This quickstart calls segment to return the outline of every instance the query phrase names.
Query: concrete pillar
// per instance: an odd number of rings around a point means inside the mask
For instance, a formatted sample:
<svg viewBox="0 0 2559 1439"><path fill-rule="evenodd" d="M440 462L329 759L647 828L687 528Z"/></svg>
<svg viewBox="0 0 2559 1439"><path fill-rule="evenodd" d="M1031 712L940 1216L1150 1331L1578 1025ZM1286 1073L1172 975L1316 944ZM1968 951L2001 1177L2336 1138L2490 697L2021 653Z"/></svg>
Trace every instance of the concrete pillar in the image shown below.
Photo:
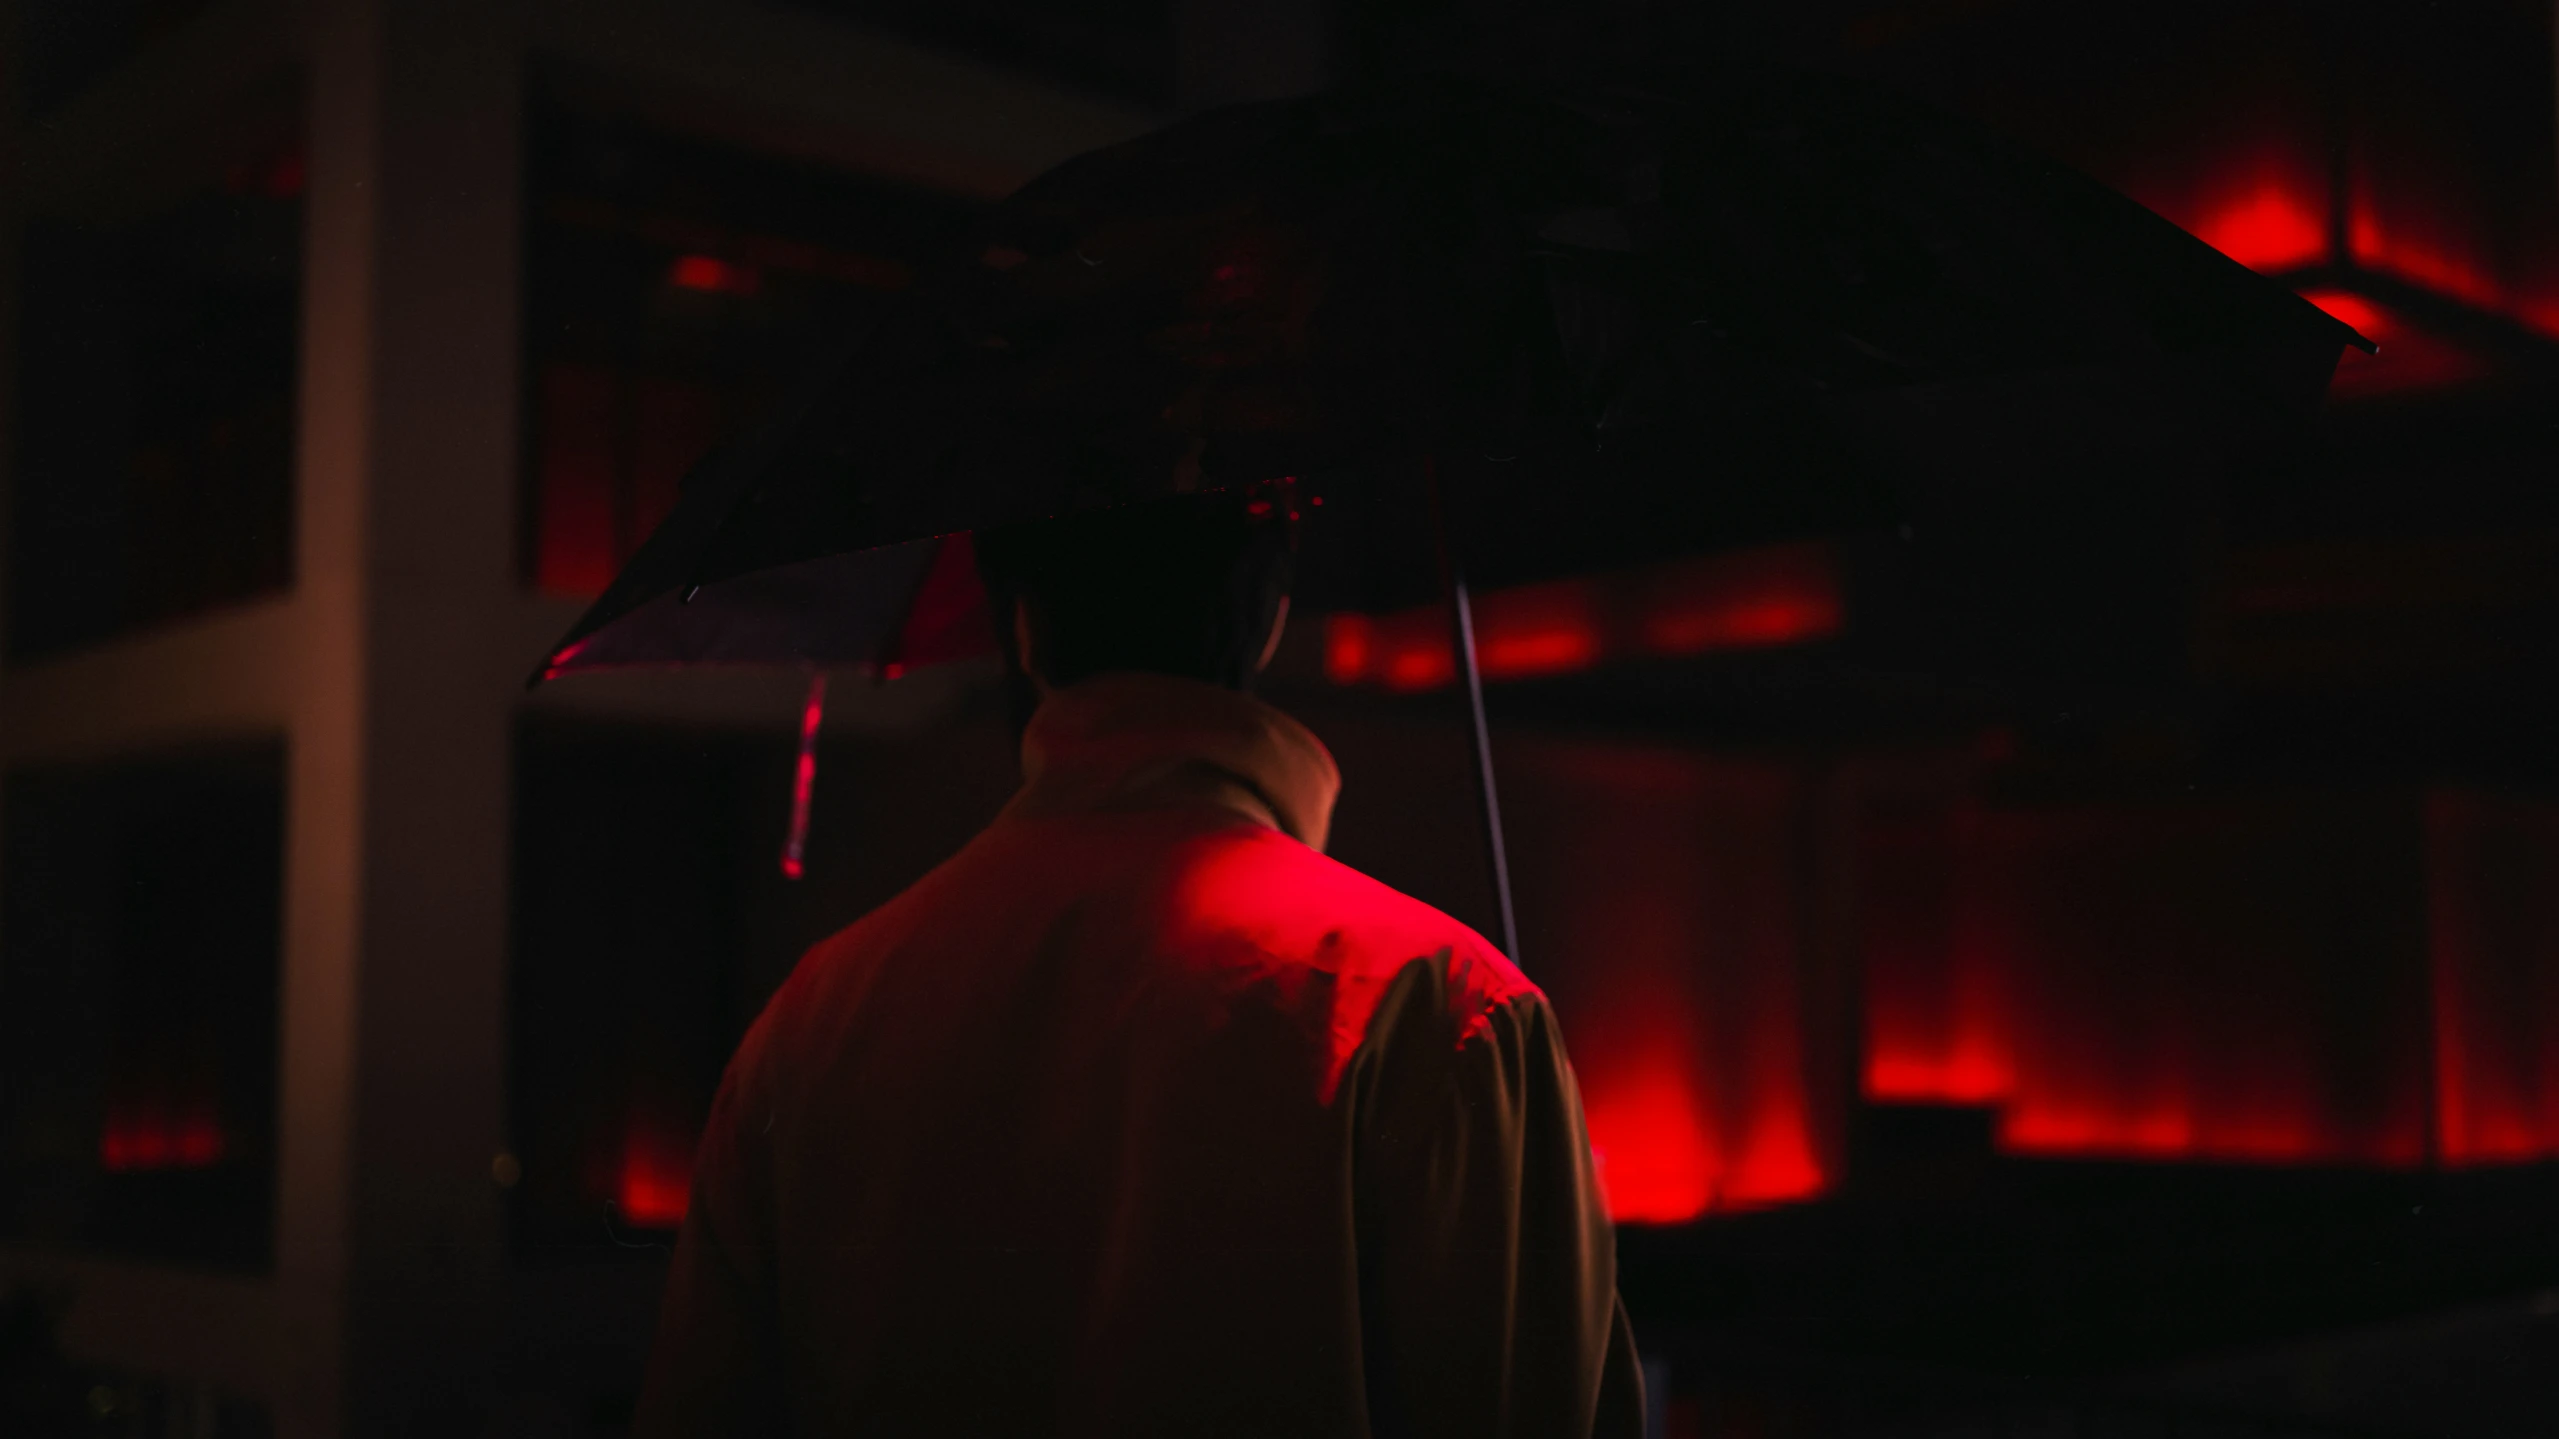
<svg viewBox="0 0 2559 1439"><path fill-rule="evenodd" d="M343 0L311 10L311 163L298 592L306 650L292 740L280 1269L303 1369L277 1417L284 1435L470 1432L479 1428L502 1300L504 1256L492 1158L501 1147L510 724L521 657L514 628L521 53L510 7L496 0Z"/></svg>

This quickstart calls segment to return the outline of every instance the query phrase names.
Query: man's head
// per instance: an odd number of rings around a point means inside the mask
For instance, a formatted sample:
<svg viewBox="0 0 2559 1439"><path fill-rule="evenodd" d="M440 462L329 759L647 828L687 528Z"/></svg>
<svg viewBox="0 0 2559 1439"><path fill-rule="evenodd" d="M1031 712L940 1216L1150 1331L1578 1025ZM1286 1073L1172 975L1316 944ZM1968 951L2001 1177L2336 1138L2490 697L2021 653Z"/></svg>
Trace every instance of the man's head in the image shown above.
<svg viewBox="0 0 2559 1439"><path fill-rule="evenodd" d="M1268 660L1285 618L1293 564L1286 523L1242 495L1217 491L984 531L977 536L977 556L1008 663L1043 689L1061 687L1114 670L1164 674L1245 689Z"/></svg>

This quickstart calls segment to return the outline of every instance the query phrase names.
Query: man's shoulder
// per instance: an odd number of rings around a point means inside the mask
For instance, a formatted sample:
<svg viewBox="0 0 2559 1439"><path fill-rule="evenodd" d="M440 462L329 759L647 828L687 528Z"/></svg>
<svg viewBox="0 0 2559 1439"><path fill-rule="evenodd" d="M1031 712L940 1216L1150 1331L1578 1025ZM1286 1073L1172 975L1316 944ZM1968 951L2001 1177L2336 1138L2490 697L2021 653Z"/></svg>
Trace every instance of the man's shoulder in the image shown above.
<svg viewBox="0 0 2559 1439"><path fill-rule="evenodd" d="M1393 995L1403 995L1393 1011L1439 1032L1440 1042L1460 1048L1494 1033L1496 1014L1506 1006L1542 1005L1542 994L1491 942L1452 916L1274 831L1237 829L1203 837L1186 846L1173 867L1164 931L1168 953L1214 989L1240 999L1246 995L1294 1015L1323 1056L1320 1092L1329 1099L1356 1053L1368 1047Z"/></svg>
<svg viewBox="0 0 2559 1439"><path fill-rule="evenodd" d="M1463 921L1273 830L1236 828L1205 836L1185 847L1176 865L1165 913L1171 938L1217 949L1246 945L1270 962L1302 964L1334 973L1344 982L1374 983L1389 980L1417 961L1438 962L1456 1001L1483 1007L1537 990L1495 945Z"/></svg>
<svg viewBox="0 0 2559 1439"><path fill-rule="evenodd" d="M1108 933L1131 953L1145 952L1223 991L1275 981L1283 991L1313 979L1344 989L1377 987L1421 963L1438 971L1454 1006L1479 1010L1539 991L1494 944L1462 921L1275 830L1250 823L1198 828L1131 817L1126 824L1040 826L989 835L886 904L815 945L797 966L789 988L859 988L876 964L916 942L995 941L1003 949L1027 942L1016 927L1072 922L1091 944Z"/></svg>

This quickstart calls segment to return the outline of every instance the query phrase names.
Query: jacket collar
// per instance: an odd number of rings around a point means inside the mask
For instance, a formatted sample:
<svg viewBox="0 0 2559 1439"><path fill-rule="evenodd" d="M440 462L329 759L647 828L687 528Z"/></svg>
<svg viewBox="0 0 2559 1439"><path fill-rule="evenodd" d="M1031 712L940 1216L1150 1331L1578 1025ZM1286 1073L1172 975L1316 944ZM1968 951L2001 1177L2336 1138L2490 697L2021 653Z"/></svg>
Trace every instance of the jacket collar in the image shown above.
<svg viewBox="0 0 2559 1439"><path fill-rule="evenodd" d="M1322 850L1340 783L1335 761L1320 741L1302 724L1247 694L1202 682L1143 673L1121 672L1096 676L1047 695L1034 715L1021 741L1025 785L1006 812L1015 816L1202 803L1227 807Z"/></svg>

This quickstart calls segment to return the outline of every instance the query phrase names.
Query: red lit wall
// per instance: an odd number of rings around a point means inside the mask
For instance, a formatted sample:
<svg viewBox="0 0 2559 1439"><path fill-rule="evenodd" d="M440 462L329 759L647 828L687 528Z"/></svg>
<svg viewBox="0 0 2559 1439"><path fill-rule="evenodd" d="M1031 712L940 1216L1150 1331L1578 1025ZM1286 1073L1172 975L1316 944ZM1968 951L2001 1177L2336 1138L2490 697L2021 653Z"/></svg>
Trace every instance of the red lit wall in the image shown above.
<svg viewBox="0 0 2559 1439"><path fill-rule="evenodd" d="M1874 806L1861 827L1859 855L1866 1019L1865 1092L1877 1100L1997 1105L2001 1146L2015 1153L2279 1163L2468 1164L2559 1157L2559 807L2468 793L2301 797L2043 808Z"/></svg>
<svg viewBox="0 0 2559 1439"><path fill-rule="evenodd" d="M2230 137L2187 165L2177 181L2127 184L2134 196L2243 264L2270 275L2317 268L2344 261L2559 333L2559 266L2511 238L2546 231L2543 240L2559 240L2554 216L2498 214L2493 187L2458 138L2406 115L2363 129L2342 174L2346 185L2341 195L2315 108L2260 123L2257 135Z"/></svg>
<svg viewBox="0 0 2559 1439"><path fill-rule="evenodd" d="M2354 805L2287 796L2258 802L1985 813L1970 849L1958 944L1972 946L2003 981L2011 1016L2014 1075L1999 1134L2010 1150L2246 1161L2412 1163L2424 1154L2421 902L2405 802Z"/></svg>
<svg viewBox="0 0 2559 1439"><path fill-rule="evenodd" d="M1878 1101L1971 1104L1999 1103L2015 1091L2014 1017L2008 1009L2002 970L1990 962L1988 949L1967 933L1957 902L1962 838L1953 827L1969 827L1970 811L1919 810L1873 814L1860 829L1857 861L1865 1025L1864 1091Z"/></svg>
<svg viewBox="0 0 2559 1439"><path fill-rule="evenodd" d="M612 374L599 369L562 365L547 369L537 380L534 583L545 593L590 597L603 591L622 559L617 522L619 479L616 457L616 394Z"/></svg>
<svg viewBox="0 0 2559 1439"><path fill-rule="evenodd" d="M2085 168L2252 268L2275 275L2351 263L2559 334L2559 164L2553 148L2551 8L2531 5L2310 5L2163 1L2107 7L1966 6L1908 24L1898 37L1872 36L1855 64Z"/></svg>
<svg viewBox="0 0 2559 1439"><path fill-rule="evenodd" d="M2229 136L2211 157L2174 182L2136 183L2135 195L2223 253L2261 272L2274 273L2321 264L2330 257L2330 218L2328 163L2317 130L2290 116L2290 123L2260 116L2253 135Z"/></svg>
<svg viewBox="0 0 2559 1439"><path fill-rule="evenodd" d="M1510 735L1499 741L1519 884L1522 942L1531 972L1553 997L1573 1052L1595 1153L1613 1215L1623 1222L1670 1222L1815 1196L1832 1170L1838 1096L1820 1080L1841 1054L1826 1018L1839 970L1807 903L1810 789L1790 768L1716 761L1689 751Z"/></svg>
<svg viewBox="0 0 2559 1439"><path fill-rule="evenodd" d="M2334 397L2349 400L2377 394L2453 387L2484 377L2491 369L2485 358L2413 324L2394 309L2352 292L2327 288L2304 289L2302 296L2352 327L2380 347L2374 355L2350 348L2342 352L2328 392Z"/></svg>
<svg viewBox="0 0 2559 1439"><path fill-rule="evenodd" d="M2466 792L2439 792L2429 798L2426 815L2435 1068L2435 1123L2440 1157L2449 1165L2559 1158L2559 806Z"/></svg>
<svg viewBox="0 0 2559 1439"><path fill-rule="evenodd" d="M537 379L533 559L535 587L547 593L584 597L600 594L622 564L673 507L680 481L718 440L726 414L721 396L703 385L655 377L626 375L595 367L560 364L547 367Z"/></svg>
<svg viewBox="0 0 2559 1439"><path fill-rule="evenodd" d="M2551 182L2547 33L2521 71L2497 72L2425 43L2395 46L2386 26L2364 26L2365 53L2346 59L2335 83L2351 97L2333 114L2315 93L2272 73L2292 63L2269 55L2255 69L2215 76L2216 93L2199 104L2206 117L2239 117L2236 124L2203 128L2189 186L2139 196L2245 264L2272 273L2344 260L2559 334L2559 198ZM2345 255L2332 253L2331 228L2342 231Z"/></svg>

